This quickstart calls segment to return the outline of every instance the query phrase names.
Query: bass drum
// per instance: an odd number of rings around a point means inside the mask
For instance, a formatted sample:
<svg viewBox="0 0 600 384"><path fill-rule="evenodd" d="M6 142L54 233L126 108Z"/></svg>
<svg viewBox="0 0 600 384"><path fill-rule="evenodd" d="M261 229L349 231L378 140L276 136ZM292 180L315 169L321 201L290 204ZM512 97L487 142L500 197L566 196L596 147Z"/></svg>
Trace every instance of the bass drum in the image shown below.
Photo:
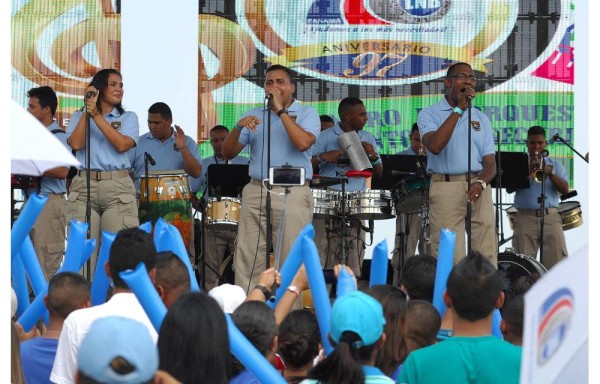
<svg viewBox="0 0 600 384"><path fill-rule="evenodd" d="M528 255L518 254L511 251L506 251L498 255L498 269L501 275L501 289L508 295L512 295L514 293L514 284L522 276L535 278L535 280L547 273L547 269L534 258ZM516 292L520 294L524 292Z"/></svg>

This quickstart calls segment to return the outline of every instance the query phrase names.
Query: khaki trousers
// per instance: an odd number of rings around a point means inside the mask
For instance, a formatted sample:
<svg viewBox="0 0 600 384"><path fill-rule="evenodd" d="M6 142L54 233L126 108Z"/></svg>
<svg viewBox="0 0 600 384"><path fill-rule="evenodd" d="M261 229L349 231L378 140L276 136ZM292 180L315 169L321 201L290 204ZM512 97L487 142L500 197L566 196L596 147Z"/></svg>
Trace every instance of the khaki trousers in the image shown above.
<svg viewBox="0 0 600 384"><path fill-rule="evenodd" d="M64 194L48 194L48 199L42 211L38 217L30 233L34 248L41 266L45 274L47 280L53 277L62 262L65 249L66 216L67 206L66 200Z"/></svg>
<svg viewBox="0 0 600 384"><path fill-rule="evenodd" d="M240 286L247 292L255 286L259 276L266 268L266 189L256 180L252 179L244 188L242 194L242 202L234 257L235 277L235 284ZM312 221L314 202L311 190L307 185L288 188L290 192L285 203L282 195L286 189L282 187L273 187L271 194L271 220L273 231L272 236L274 254L277 248L279 232L283 230L280 258L280 269L283 264L298 234L304 226ZM285 208L285 215L283 223L280 219Z"/></svg>
<svg viewBox="0 0 600 384"><path fill-rule="evenodd" d="M429 197L430 209L430 249L433 256L438 256L441 229L446 228L456 233L456 239L454 251L454 265L466 256L465 224L467 213L467 181L443 181L435 180L432 174ZM472 251L478 251L495 266L497 266L497 240L492 195L492 188L488 187L483 192L472 207L471 236Z"/></svg>
<svg viewBox="0 0 600 384"><path fill-rule="evenodd" d="M96 247L91 257L91 270L93 275L96 267L98 249L101 239L100 235L101 231L105 231L117 234L121 229L139 226L137 203L135 197L135 189L133 181L129 176L101 181L90 180L90 197L91 205L90 238L97 239ZM68 204L67 217L69 224L72 219L85 222L86 206L86 181L85 176L76 175L73 179L68 197Z"/></svg>
<svg viewBox="0 0 600 384"><path fill-rule="evenodd" d="M540 219L535 210L521 210L517 211L514 221L514 227L512 245L517 253L529 255L536 259L540 244ZM564 234L562 227L562 220L556 208L547 208L548 212L544 219L544 250L540 261L548 270L568 255Z"/></svg>

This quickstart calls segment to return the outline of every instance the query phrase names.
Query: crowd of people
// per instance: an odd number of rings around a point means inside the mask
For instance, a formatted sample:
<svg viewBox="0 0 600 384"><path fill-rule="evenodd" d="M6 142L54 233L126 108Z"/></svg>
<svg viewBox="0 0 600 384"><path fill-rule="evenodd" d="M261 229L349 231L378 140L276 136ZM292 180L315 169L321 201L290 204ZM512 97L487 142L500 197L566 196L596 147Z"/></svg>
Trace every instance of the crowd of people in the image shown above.
<svg viewBox="0 0 600 384"><path fill-rule="evenodd" d="M435 277L429 257L417 255L409 259L412 265L401 278L402 286L376 285L363 291L356 289L333 300L328 339L334 349L326 355L314 309L292 309L293 302L299 294L293 289L288 289L273 311L266 303L267 297L259 290L253 290L248 296L237 286L220 285L209 292L190 292L189 279L184 263L170 252L157 252L150 234L136 228L119 231L111 249L106 271L114 287L111 297L104 304L90 306L89 282L77 273L60 272L51 279L45 302L50 314L50 322L41 335L27 334L13 322L13 383L202 383L259 383L258 375L232 355L226 317L230 315L233 323L265 359L289 383L361 383L519 382L523 325L523 295L535 281L524 277L507 292L501 290L501 278L498 269L478 252L473 252L459 262L450 273L444 298L453 336L444 338L440 314L432 305ZM160 329L156 330L136 297L118 273L134 268L139 262L144 264L167 310ZM259 274L258 283L272 291L281 284L281 275L271 267ZM494 308L503 308L502 332L505 340L491 334ZM307 273L302 267L289 285L301 292L309 289ZM356 280L350 267L338 265L335 269L337 276L342 267ZM168 280L184 282L174 286Z"/></svg>
<svg viewBox="0 0 600 384"><path fill-rule="evenodd" d="M368 118L363 100L353 97L344 98L338 106L339 121L320 117L315 109L296 101L293 73L283 65L270 65L265 74L265 108L253 108L242 115L232 129L218 125L209 131L213 156L201 159L192 139L175 124L168 104L157 102L148 109L149 132L139 137L138 115L122 108L123 86L121 74L113 69L99 70L86 90L84 109L73 114L65 133L53 122L57 96L48 86L29 90L29 111L75 153L83 168L71 171L72 181L67 190L67 167L46 172L37 191L50 199L32 232L32 241L49 284L45 303L49 313L48 325L25 330L13 321L13 383L260 383L254 368L234 357L229 345L228 317L269 364L289 383L362 383L519 382L524 305L523 295L533 282L512 283L510 292L502 289L497 263L497 240L490 184L496 173L492 128L486 115L475 109L469 121L463 113L476 96L474 71L466 62L449 66L444 82L446 93L438 103L422 110L410 133L410 147L404 155L427 156L428 192L428 219L410 209L398 224L409 238L395 243L393 284L367 287L361 277L365 246L365 223L340 217L329 220L313 219L314 199L310 186L314 166L320 177L338 178L353 166L338 137L350 132L357 135L374 180L382 176L384 166L373 134L363 130ZM152 200L142 186L144 177L170 172L190 182L177 187L152 185L152 194L181 194L186 201L180 222L191 207L204 212L209 202L221 202L221 191L210 186L208 168L212 165L247 165L249 181L227 208L237 215L235 230L204 229L202 249L194 247L193 224L180 235L191 237L189 252L200 273L202 292L192 292L188 266L173 252L157 252L152 236L139 229L143 199ZM516 190L515 246L518 253L536 254L541 243L547 245L541 261L549 269L568 254L557 214L558 194L568 192L567 174L559 162L547 159L544 167L538 170L537 155L545 149L545 129L536 125L528 131L528 146L534 178L541 177L548 198L542 211L533 202L542 187L533 177L530 189ZM310 284L302 266L273 310L267 304L283 281L279 272L300 232L310 222L315 228L315 241L322 267L346 271L354 278L355 290L336 298L333 289L329 336L332 350L327 353L314 309L303 308L301 297ZM99 239L100 231L117 233L106 266L95 269L97 250L92 257L92 271L105 272L111 282L111 292L105 303L91 306L89 280L76 273L56 273L64 250L65 228L71 219L90 222L90 237ZM142 262L162 302L168 310L160 329L156 329L138 299L119 273L136 268ZM441 228L456 232L453 265L443 298L447 311L441 316L432 304ZM292 188L267 184L271 167L304 168L304 178ZM348 177L346 191L354 194L369 190L369 180ZM502 339L491 334L494 309L503 308ZM226 257L233 258L234 284L224 284L222 265ZM550 228L541 241L534 221L544 214ZM471 160L465 158L468 131L473 143ZM330 185L328 190L339 194L340 185ZM427 220L430 232L425 236L422 221ZM274 266L264 255L273 252Z"/></svg>

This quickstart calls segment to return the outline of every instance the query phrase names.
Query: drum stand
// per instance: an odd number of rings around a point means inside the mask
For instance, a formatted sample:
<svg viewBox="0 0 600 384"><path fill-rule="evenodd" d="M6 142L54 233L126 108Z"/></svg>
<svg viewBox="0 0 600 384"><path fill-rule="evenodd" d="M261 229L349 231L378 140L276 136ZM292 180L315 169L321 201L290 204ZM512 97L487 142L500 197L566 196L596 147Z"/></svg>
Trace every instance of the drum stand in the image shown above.
<svg viewBox="0 0 600 384"><path fill-rule="evenodd" d="M344 172L337 172L337 175L341 183L340 213L341 225L340 234L341 242L341 264L346 266L347 259L347 255L352 247L352 245L349 240L351 233L351 228L349 215L347 211L347 201L346 184L348 181L347 177L344 174Z"/></svg>

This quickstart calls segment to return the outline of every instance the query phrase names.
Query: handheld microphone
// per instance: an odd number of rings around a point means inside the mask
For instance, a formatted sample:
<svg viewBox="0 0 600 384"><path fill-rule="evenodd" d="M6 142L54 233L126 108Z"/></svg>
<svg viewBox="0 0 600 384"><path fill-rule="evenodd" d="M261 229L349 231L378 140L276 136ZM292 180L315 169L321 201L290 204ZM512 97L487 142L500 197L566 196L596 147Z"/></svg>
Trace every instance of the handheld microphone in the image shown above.
<svg viewBox="0 0 600 384"><path fill-rule="evenodd" d="M270 93L268 93L265 95L265 99L267 100L271 100L273 97L274 96Z"/></svg>
<svg viewBox="0 0 600 384"><path fill-rule="evenodd" d="M96 94L96 91L89 91L85 94L85 98L88 99L92 97Z"/></svg>
<svg viewBox="0 0 600 384"><path fill-rule="evenodd" d="M560 135L561 134L557 133L551 138L550 143L550 144L554 144L555 141L560 139Z"/></svg>
<svg viewBox="0 0 600 384"><path fill-rule="evenodd" d="M468 100L472 100L473 98L473 96L469 95L466 96ZM466 88L462 88L461 91L463 93L468 89Z"/></svg>
<svg viewBox="0 0 600 384"><path fill-rule="evenodd" d="M156 162L148 152L144 152L144 155L148 161L152 166L155 166L156 164Z"/></svg>

